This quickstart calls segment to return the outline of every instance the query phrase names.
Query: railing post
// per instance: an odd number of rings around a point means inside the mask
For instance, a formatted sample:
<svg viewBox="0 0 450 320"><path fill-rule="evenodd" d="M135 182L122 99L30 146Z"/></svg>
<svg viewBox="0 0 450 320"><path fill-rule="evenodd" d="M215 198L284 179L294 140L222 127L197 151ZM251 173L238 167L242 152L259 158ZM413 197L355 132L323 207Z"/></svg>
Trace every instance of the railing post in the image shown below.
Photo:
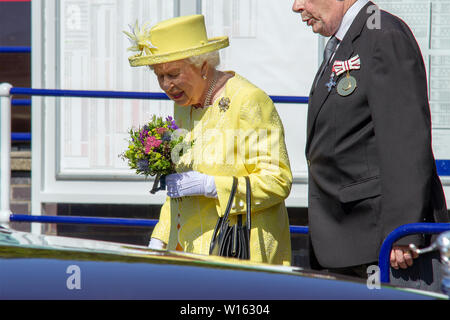
<svg viewBox="0 0 450 320"><path fill-rule="evenodd" d="M13 85L6 83L2 83L0 86L0 224L8 224L11 213L10 206L10 185L11 175L10 166L11 144L11 99L10 90Z"/></svg>
<svg viewBox="0 0 450 320"><path fill-rule="evenodd" d="M379 257L380 279L381 283L390 283L390 253L395 242L404 237L413 234L436 234L448 231L450 230L450 223L412 223L410 224L402 225L393 230L386 238L383 242L380 250Z"/></svg>

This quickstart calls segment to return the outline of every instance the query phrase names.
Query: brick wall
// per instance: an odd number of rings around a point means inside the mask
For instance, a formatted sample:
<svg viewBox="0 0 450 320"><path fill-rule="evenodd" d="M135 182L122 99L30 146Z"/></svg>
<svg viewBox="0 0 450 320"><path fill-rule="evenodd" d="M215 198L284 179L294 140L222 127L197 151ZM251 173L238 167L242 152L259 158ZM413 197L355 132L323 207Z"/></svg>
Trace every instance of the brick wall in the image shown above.
<svg viewBox="0 0 450 320"><path fill-rule="evenodd" d="M30 214L31 210L31 151L12 151L11 158L11 179L10 202L10 208L13 214ZM22 223L12 222L11 227L17 230L30 232L30 223Z"/></svg>

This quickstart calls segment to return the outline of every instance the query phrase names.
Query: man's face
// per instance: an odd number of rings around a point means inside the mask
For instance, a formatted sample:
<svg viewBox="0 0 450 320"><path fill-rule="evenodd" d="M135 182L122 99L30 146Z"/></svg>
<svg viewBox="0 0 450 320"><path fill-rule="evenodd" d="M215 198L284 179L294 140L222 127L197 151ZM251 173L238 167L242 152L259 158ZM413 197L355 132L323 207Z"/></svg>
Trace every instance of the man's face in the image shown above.
<svg viewBox="0 0 450 320"><path fill-rule="evenodd" d="M337 32L345 13L345 6L346 0L295 0L293 4L292 10L301 14L302 20L309 26L311 26L314 33L318 33L326 37L331 36Z"/></svg>

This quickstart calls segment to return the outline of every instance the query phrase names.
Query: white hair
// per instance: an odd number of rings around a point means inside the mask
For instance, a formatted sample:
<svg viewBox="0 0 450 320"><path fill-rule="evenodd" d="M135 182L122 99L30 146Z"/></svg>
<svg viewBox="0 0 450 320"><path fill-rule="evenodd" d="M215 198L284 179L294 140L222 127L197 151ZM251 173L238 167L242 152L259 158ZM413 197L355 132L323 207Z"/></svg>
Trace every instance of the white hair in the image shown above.
<svg viewBox="0 0 450 320"><path fill-rule="evenodd" d="M200 68L203 64L206 61L211 67L216 68L220 63L220 56L218 51L214 51L206 53L196 56L194 56L187 58L187 61L195 66L195 67Z"/></svg>
<svg viewBox="0 0 450 320"><path fill-rule="evenodd" d="M218 51L211 51L213 52L209 52L199 55L190 57L185 59L187 62L193 65L198 68L200 68L203 64L205 61L210 66L214 68L216 68L220 63L220 56ZM149 65L149 67L152 71L154 69L153 65Z"/></svg>

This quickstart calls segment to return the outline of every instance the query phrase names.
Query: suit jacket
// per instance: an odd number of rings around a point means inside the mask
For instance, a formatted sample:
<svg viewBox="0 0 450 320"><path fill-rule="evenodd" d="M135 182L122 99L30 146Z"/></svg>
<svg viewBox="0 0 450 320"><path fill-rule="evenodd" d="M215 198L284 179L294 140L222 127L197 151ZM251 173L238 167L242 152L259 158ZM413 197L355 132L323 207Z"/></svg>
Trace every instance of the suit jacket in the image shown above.
<svg viewBox="0 0 450 320"><path fill-rule="evenodd" d="M448 214L442 186L437 174L431 143L431 121L427 90L427 78L422 56L416 41L408 26L400 19L384 11L380 15L380 29L370 29L368 6L374 4L369 2L359 13L339 46L333 59L311 92L308 112L306 153L309 175L309 223L312 249L322 267L344 267L377 261L380 246L387 235L397 227L404 224L428 221L448 222ZM349 71L358 84L356 90L349 96L340 96L334 86L330 92L325 84L329 81L334 60L348 60L357 54L361 57L361 69ZM423 244L423 235L404 237L398 244ZM344 72L336 82L345 76Z"/></svg>

